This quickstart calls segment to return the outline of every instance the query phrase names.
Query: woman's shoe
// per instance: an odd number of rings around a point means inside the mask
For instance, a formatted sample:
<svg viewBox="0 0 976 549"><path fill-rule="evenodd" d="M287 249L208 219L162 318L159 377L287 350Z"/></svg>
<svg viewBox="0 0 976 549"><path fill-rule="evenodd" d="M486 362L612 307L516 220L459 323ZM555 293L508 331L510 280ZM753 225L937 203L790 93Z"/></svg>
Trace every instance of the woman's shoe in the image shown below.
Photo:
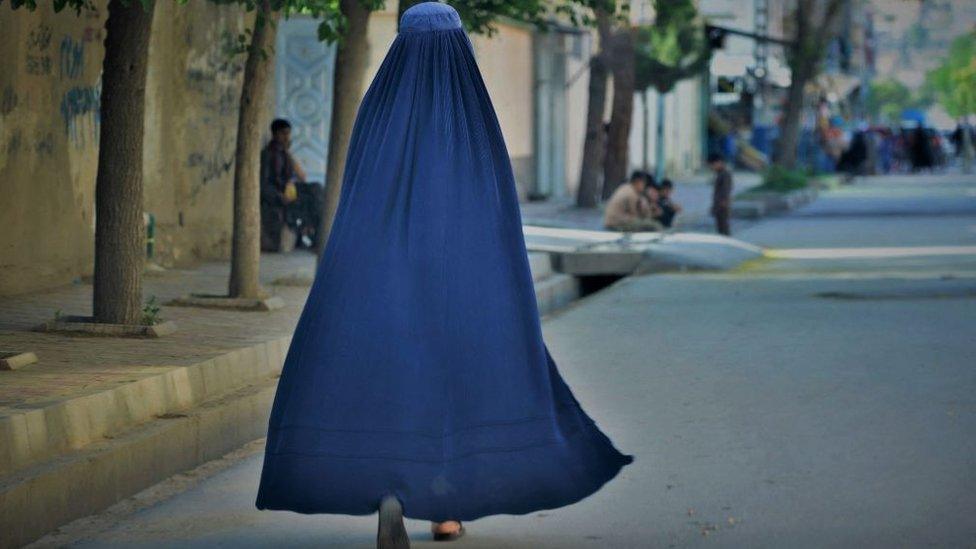
<svg viewBox="0 0 976 549"><path fill-rule="evenodd" d="M382 501L379 510L379 521L377 539L377 549L409 549L410 545L409 540L403 521L402 507L398 499L393 496L385 496Z"/></svg>
<svg viewBox="0 0 976 549"><path fill-rule="evenodd" d="M450 532L437 532L436 527L432 526L433 541L453 541L461 537L465 534L465 529L463 525L460 521L457 521L459 526L457 530Z"/></svg>

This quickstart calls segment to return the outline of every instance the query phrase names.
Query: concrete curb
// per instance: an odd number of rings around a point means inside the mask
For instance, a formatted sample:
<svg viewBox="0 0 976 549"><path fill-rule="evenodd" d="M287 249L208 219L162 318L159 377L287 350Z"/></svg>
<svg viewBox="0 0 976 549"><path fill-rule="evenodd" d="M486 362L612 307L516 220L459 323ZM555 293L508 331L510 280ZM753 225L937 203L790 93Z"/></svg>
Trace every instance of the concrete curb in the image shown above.
<svg viewBox="0 0 976 549"><path fill-rule="evenodd" d="M27 365L32 364L38 361L38 359L35 353L29 351L24 352L0 353L0 370L14 370Z"/></svg>
<svg viewBox="0 0 976 549"><path fill-rule="evenodd" d="M574 276L563 274L554 273L535 285L536 298L540 316L544 316L564 307L580 296L579 280Z"/></svg>
<svg viewBox="0 0 976 549"><path fill-rule="evenodd" d="M81 449L90 444L161 416L196 406L203 402L257 380L266 379L279 373L291 338L287 336L233 351L186 367L172 367L156 375L152 375L110 389L68 399L41 403L34 407L19 409L0 417L0 439L6 443L0 448L0 473L5 475L66 452Z"/></svg>
<svg viewBox="0 0 976 549"><path fill-rule="evenodd" d="M554 252L556 269L561 272L578 276L642 274L688 270L726 270L734 268L745 262L762 256L763 252L759 247L736 239L719 235L700 233L658 233L654 232L622 234L603 231L598 234L599 238L589 242L579 239L559 252Z"/></svg>
<svg viewBox="0 0 976 549"><path fill-rule="evenodd" d="M22 471L0 482L0 549L20 547L75 519L95 513L168 477L218 457L248 442L265 436L277 379L272 378L208 402L182 414L171 414L111 439L93 444L84 449Z"/></svg>
<svg viewBox="0 0 976 549"><path fill-rule="evenodd" d="M282 298L275 296L260 298L237 298L211 295L191 294L172 299L166 304L172 306L193 307L262 312L277 310L283 308L285 304Z"/></svg>
<svg viewBox="0 0 976 549"><path fill-rule="evenodd" d="M818 188L808 187L803 189L783 193L775 192L748 192L733 201L732 210L733 217L744 219L758 219L769 215L778 214L794 210L808 204L817 198L819 194Z"/></svg>
<svg viewBox="0 0 976 549"><path fill-rule="evenodd" d="M79 316L65 316L65 317L47 321L35 327L35 331L41 332L110 337L138 337L157 338L170 335L177 330L176 324L170 320L150 325L109 324L93 322L91 317Z"/></svg>

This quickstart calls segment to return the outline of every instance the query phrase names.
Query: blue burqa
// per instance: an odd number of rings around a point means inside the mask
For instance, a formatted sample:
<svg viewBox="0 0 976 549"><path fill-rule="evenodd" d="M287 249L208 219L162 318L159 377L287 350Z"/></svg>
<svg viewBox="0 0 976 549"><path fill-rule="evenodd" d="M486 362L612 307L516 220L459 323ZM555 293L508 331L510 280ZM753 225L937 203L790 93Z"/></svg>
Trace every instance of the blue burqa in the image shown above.
<svg viewBox="0 0 976 549"><path fill-rule="evenodd" d="M386 494L398 496L407 517L437 521L473 519L491 514L520 514L567 505L594 493L633 458L619 453L582 409L561 377L543 341L511 165L496 116L457 13L446 5L428 2L405 11L399 33L362 102L352 134L338 209L325 251L286 358L272 410L256 507L305 513L371 514Z"/></svg>

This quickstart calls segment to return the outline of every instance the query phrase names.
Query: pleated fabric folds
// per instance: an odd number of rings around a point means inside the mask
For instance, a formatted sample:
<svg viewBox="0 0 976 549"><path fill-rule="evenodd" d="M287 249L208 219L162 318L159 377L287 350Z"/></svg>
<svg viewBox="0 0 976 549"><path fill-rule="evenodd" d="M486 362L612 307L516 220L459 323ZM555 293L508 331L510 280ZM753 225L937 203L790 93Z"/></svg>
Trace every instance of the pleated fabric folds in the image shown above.
<svg viewBox="0 0 976 549"><path fill-rule="evenodd" d="M271 415L256 507L305 513L370 514L387 493L398 496L408 517L432 520L470 520L491 514L520 514L567 505L594 493L633 458L620 453L585 413L561 377L543 339L522 229L513 172L498 122L467 37L453 8L426 2L406 11L398 34L360 106L351 139L336 218L287 355Z"/></svg>

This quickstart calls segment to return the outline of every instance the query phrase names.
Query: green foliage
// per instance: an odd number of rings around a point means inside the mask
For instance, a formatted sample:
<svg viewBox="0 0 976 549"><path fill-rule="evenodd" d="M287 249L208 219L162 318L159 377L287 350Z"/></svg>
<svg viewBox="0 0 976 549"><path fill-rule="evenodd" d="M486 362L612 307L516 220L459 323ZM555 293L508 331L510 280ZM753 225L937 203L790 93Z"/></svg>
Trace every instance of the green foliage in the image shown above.
<svg viewBox="0 0 976 549"><path fill-rule="evenodd" d="M69 7L75 10L76 14L83 10L90 10L95 9L95 4L93 0L53 0L52 5L55 12L59 12ZM30 11L35 11L37 4L36 0L11 0L11 9L17 9L22 7ZM143 5L144 9L150 9L153 5L153 0L137 0ZM128 5L134 0L123 0L123 5ZM1 6L4 0L0 0ZM184 3L187 0L179 0Z"/></svg>
<svg viewBox="0 0 976 549"><path fill-rule="evenodd" d="M710 60L710 52L704 32L704 25L693 2L689 0L654 0L654 7L656 16L653 24L636 28L635 41L635 89L642 90L652 86L661 94L670 92L679 81L700 74Z"/></svg>
<svg viewBox="0 0 976 549"><path fill-rule="evenodd" d="M935 100L944 107L951 116L958 117L976 113L976 31L972 31L953 40L947 57L943 64L928 73L926 81L926 88L930 90Z"/></svg>
<svg viewBox="0 0 976 549"><path fill-rule="evenodd" d="M869 95L865 105L868 113L878 121L889 123L896 123L900 118L903 111L909 109L926 107L932 100L924 93L914 93L906 86L897 80L886 79L876 81L871 84Z"/></svg>
<svg viewBox="0 0 976 549"><path fill-rule="evenodd" d="M774 164L769 167L763 174L763 183L753 191L762 191L785 192L806 188L808 184L808 174L802 170L785 168Z"/></svg>
<svg viewBox="0 0 976 549"><path fill-rule="evenodd" d="M159 315L161 309L157 302L157 298L153 294L147 301L141 311L142 313L142 324L144 325L151 326L157 324L163 320Z"/></svg>

